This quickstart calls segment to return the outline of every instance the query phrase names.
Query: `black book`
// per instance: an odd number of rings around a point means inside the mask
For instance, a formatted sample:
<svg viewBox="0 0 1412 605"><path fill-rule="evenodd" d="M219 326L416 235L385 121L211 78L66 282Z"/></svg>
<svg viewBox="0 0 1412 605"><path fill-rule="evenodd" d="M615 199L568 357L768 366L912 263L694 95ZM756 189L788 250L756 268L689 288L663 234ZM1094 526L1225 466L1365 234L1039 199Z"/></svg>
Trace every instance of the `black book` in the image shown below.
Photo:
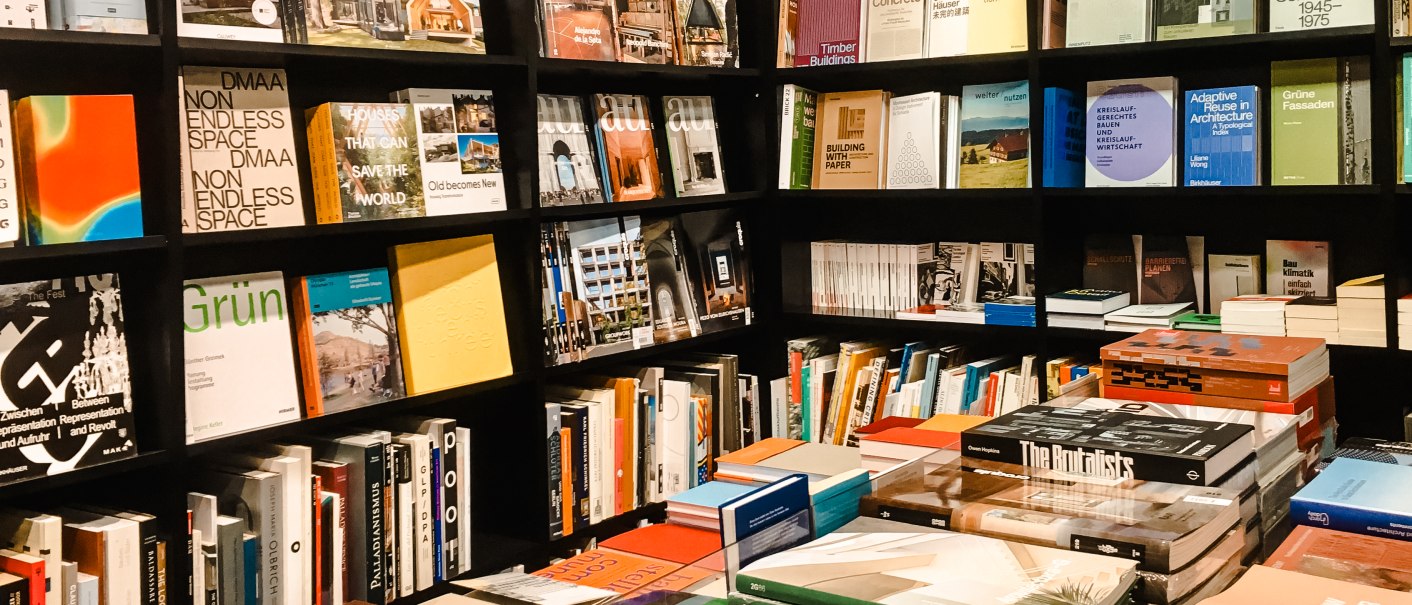
<svg viewBox="0 0 1412 605"><path fill-rule="evenodd" d="M565 453L561 442L562 414L560 405L546 402L545 432L546 438L547 482L549 498L548 525L551 539L562 537L564 533L563 512L563 457Z"/></svg>
<svg viewBox="0 0 1412 605"><path fill-rule="evenodd" d="M28 580L17 575L6 573L0 573L0 605L29 605L29 595Z"/></svg>
<svg viewBox="0 0 1412 605"><path fill-rule="evenodd" d="M1138 268L1132 238L1128 235L1096 235L1088 236L1085 242L1085 262L1083 270L1083 288L1090 289L1112 290L1126 292L1137 292L1138 280Z"/></svg>
<svg viewBox="0 0 1412 605"><path fill-rule="evenodd" d="M744 222L740 213L732 209L683 213L678 220L681 230L677 243L686 260L692 285L692 294L702 333L709 333L749 325L751 296L749 259Z"/></svg>
<svg viewBox="0 0 1412 605"><path fill-rule="evenodd" d="M574 524L575 528L584 528L590 524L590 501L588 489L589 469L589 416L587 407L579 404L561 404L561 421L565 427L570 428L571 460L573 494L570 503L573 508Z"/></svg>
<svg viewBox="0 0 1412 605"><path fill-rule="evenodd" d="M1412 443L1392 441L1373 438L1354 437L1348 439L1334 451L1332 455L1319 463L1317 470L1321 471L1336 458L1351 458L1404 466L1412 466Z"/></svg>
<svg viewBox="0 0 1412 605"><path fill-rule="evenodd" d="M1138 298L1138 304L1165 304L1181 302L1197 303L1198 297L1191 260L1186 238L1182 236L1163 236L1145 235L1142 239L1143 243L1141 283Z"/></svg>
<svg viewBox="0 0 1412 605"><path fill-rule="evenodd" d="M963 455L989 460L1115 480L1132 479L1190 485L1207 486L1241 463L1254 449L1253 428L1249 425L1175 418L1137 416L1120 412L1069 409L1035 405L1026 407L964 431L961 442Z"/></svg>
<svg viewBox="0 0 1412 605"><path fill-rule="evenodd" d="M349 590L345 600L363 600L375 605L384 605L386 601L386 580L384 544L384 499L386 458L383 441L374 435L350 435L333 439L318 441L315 450L320 459L346 463L348 467L349 483L348 522L345 527L349 537L350 552L346 553Z"/></svg>

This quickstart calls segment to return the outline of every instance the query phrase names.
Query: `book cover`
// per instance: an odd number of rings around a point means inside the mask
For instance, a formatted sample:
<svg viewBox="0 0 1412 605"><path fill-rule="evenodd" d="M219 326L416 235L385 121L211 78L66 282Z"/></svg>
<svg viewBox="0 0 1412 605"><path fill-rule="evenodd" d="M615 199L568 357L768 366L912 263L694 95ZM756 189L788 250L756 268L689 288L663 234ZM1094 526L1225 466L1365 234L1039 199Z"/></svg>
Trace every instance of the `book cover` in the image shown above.
<svg viewBox="0 0 1412 605"><path fill-rule="evenodd" d="M14 148L16 140L12 128L11 112L3 110L0 114L0 247L14 245L22 240L21 199L16 177ZM11 107L9 92L0 88L0 106L7 108Z"/></svg>
<svg viewBox="0 0 1412 605"><path fill-rule="evenodd" d="M1305 295L1321 297L1331 296L1334 292L1330 282L1330 242L1316 241L1266 240L1265 284L1268 295Z"/></svg>
<svg viewBox="0 0 1412 605"><path fill-rule="evenodd" d="M817 93L793 84L786 84L781 87L781 124L779 189L810 189L813 179L814 142L816 134L817 102Z"/></svg>
<svg viewBox="0 0 1412 605"><path fill-rule="evenodd" d="M78 95L70 96L33 96L20 99L13 107L18 175L30 245L82 242L139 237L143 236L142 201L133 96L127 95Z"/></svg>
<svg viewBox="0 0 1412 605"><path fill-rule="evenodd" d="M1019 188L1029 186L1029 94L1027 80L995 84L964 86L961 97L959 164L959 188Z"/></svg>
<svg viewBox="0 0 1412 605"><path fill-rule="evenodd" d="M1131 186L1146 187L1167 187L1175 185L1175 164L1177 117L1174 101L1177 84L1175 78L1160 77L1088 82L1087 88L1086 155L1085 187Z"/></svg>
<svg viewBox="0 0 1412 605"><path fill-rule="evenodd" d="M1301 525L1294 528L1290 535L1265 562L1269 567L1346 582L1404 592L1412 592L1412 543L1377 536L1364 535Z"/></svg>
<svg viewBox="0 0 1412 605"><path fill-rule="evenodd" d="M1144 235L1143 239L1142 272L1137 304L1166 304L1182 302L1196 303L1202 296L1194 279L1192 259L1185 236L1168 236Z"/></svg>
<svg viewBox="0 0 1412 605"><path fill-rule="evenodd" d="M1405 593L1360 584L1339 579L1331 579L1263 565L1253 565L1230 588L1203 601L1204 605L1242 605L1272 598L1289 605L1319 605L1329 603L1378 603L1384 605L1408 605L1412 600Z"/></svg>
<svg viewBox="0 0 1412 605"><path fill-rule="evenodd" d="M1139 271L1132 236L1123 235L1092 234L1085 239L1085 262L1083 270L1083 287L1088 289L1113 290L1133 293L1137 292Z"/></svg>
<svg viewBox="0 0 1412 605"><path fill-rule="evenodd" d="M650 558L660 559L684 565L699 561L721 549L721 539L718 533L701 529L667 523L660 523L637 528L625 533L603 540L599 543L600 547Z"/></svg>
<svg viewBox="0 0 1412 605"><path fill-rule="evenodd" d="M969 605L1002 601L1027 602L1067 602L1074 595L1085 595L1082 602L1096 604L1117 602L1133 586L1135 563L1115 558L1014 543L981 536L950 533L834 533L783 552L767 556L741 569L737 576L736 590L776 601L807 604L874 603L916 604L935 601L940 594L953 603Z"/></svg>
<svg viewBox="0 0 1412 605"><path fill-rule="evenodd" d="M1160 364L1171 362L1182 367L1274 376L1288 376L1302 372L1308 364L1318 365L1318 359L1327 352L1325 344L1319 339L1308 338L1196 333L1192 332L1154 329L1099 348L1100 358L1105 362L1126 362Z"/></svg>
<svg viewBox="0 0 1412 605"><path fill-rule="evenodd" d="M1022 0L968 0L968 6L966 44L966 54L972 55L1019 51L1028 50L1027 4Z"/></svg>
<svg viewBox="0 0 1412 605"><path fill-rule="evenodd" d="M1042 21L1041 30L1041 49L1063 48L1066 46L1067 0L1045 0L1044 5L1045 16Z"/></svg>
<svg viewBox="0 0 1412 605"><path fill-rule="evenodd" d="M675 2L674 14L676 22L677 52L677 65L721 67L737 67L740 53L737 25L736 0L670 0Z"/></svg>
<svg viewBox="0 0 1412 605"><path fill-rule="evenodd" d="M358 408L405 397L400 348L389 276L386 268L310 276L297 280L292 284L296 326L303 374L306 412L310 417Z"/></svg>
<svg viewBox="0 0 1412 605"><path fill-rule="evenodd" d="M1263 293L1263 279L1261 255L1208 255L1210 306L1215 314L1219 314L1223 302L1240 295Z"/></svg>
<svg viewBox="0 0 1412 605"><path fill-rule="evenodd" d="M940 154L938 150L939 137L945 133L940 124L941 118L941 99L939 93L929 92L893 98L889 109L886 162L887 166L886 189L931 189L940 187Z"/></svg>
<svg viewBox="0 0 1412 605"><path fill-rule="evenodd" d="M886 144L889 92L878 90L867 91L822 93L818 100L818 120L813 161L812 189L879 189L883 183L884 153Z"/></svg>
<svg viewBox="0 0 1412 605"><path fill-rule="evenodd" d="M925 44L927 13L927 0L896 0L885 2L870 2L866 4L866 14L863 19L867 29L864 47L865 61L872 62L925 58Z"/></svg>
<svg viewBox="0 0 1412 605"><path fill-rule="evenodd" d="M379 49L482 54L486 52L480 0L409 0L370 7L331 0L300 0L298 4L303 18L296 23L298 42L308 44Z"/></svg>
<svg viewBox="0 0 1412 605"><path fill-rule="evenodd" d="M615 3L605 0L582 2L571 0L542 0L540 18L543 29L543 56L550 58L607 61L615 61L617 55L615 22L614 17Z"/></svg>
<svg viewBox="0 0 1412 605"><path fill-rule="evenodd" d="M182 224L184 233L192 233L305 225L285 71L281 70L182 66L182 157L183 167Z"/></svg>
<svg viewBox="0 0 1412 605"><path fill-rule="evenodd" d="M965 55L968 51L968 41L971 0L928 0L926 42L927 40L927 57L932 58Z"/></svg>
<svg viewBox="0 0 1412 605"><path fill-rule="evenodd" d="M1305 30L1373 24L1375 8L1372 4L1365 2L1351 2L1305 3L1294 0L1268 0L1269 14L1269 31L1273 32Z"/></svg>
<svg viewBox="0 0 1412 605"><path fill-rule="evenodd" d="M314 202L317 220L321 224L418 217L427 215L418 155L416 115L408 103L328 103L317 107L309 124L310 165L313 176Z"/></svg>
<svg viewBox="0 0 1412 605"><path fill-rule="evenodd" d="M541 207L588 204L604 202L603 193L583 113L582 99L575 96L537 95L538 114L537 127L539 158L539 203Z"/></svg>
<svg viewBox="0 0 1412 605"><path fill-rule="evenodd" d="M795 42L794 67L852 64L861 62L863 54L860 30L863 23L863 4L857 0L812 0L800 4L798 12L798 27Z"/></svg>
<svg viewBox="0 0 1412 605"><path fill-rule="evenodd" d="M974 278L967 282L968 270L972 264L979 266L979 250L977 246L961 243L942 242L934 245L926 244L918 247L917 278L919 305L947 306L974 301L976 284Z"/></svg>
<svg viewBox="0 0 1412 605"><path fill-rule="evenodd" d="M662 343L690 338L701 334L700 318L694 294L690 260L677 239L682 227L677 217L648 218L641 226L643 249L653 317L653 342Z"/></svg>
<svg viewBox="0 0 1412 605"><path fill-rule="evenodd" d="M608 201L616 202L649 200L664 197L664 190L653 135L652 121L647 98L641 95L597 94L594 98L596 121L596 134L600 163L606 167L602 172L608 183Z"/></svg>
<svg viewBox="0 0 1412 605"><path fill-rule="evenodd" d="M1371 132L1369 66L1368 57L1337 57L1331 58L1272 62L1271 70L1271 98L1277 101L1271 107L1272 185L1344 185L1372 183Z"/></svg>
<svg viewBox="0 0 1412 605"><path fill-rule="evenodd" d="M49 29L48 23L52 17L46 7L46 2L35 2L24 4L16 2L12 4L8 3L0 7L0 27L28 29Z"/></svg>
<svg viewBox="0 0 1412 605"><path fill-rule="evenodd" d="M1223 36L1255 33L1257 21L1254 4L1256 0L1155 0L1156 40L1169 40Z"/></svg>
<svg viewBox="0 0 1412 605"><path fill-rule="evenodd" d="M600 549L585 552L535 572L534 575L586 587L599 588L623 594L630 594L649 586L653 589L680 590L716 573L702 567L684 567L669 561L659 560L626 553Z"/></svg>
<svg viewBox="0 0 1412 605"><path fill-rule="evenodd" d="M1254 85L1187 91L1184 95L1186 99L1184 183L1188 186L1252 186L1261 184L1260 167L1260 89Z"/></svg>
<svg viewBox="0 0 1412 605"><path fill-rule="evenodd" d="M56 30L80 31L144 35L149 33L146 9L146 3L133 0L75 0L68 2L64 2L62 7L54 6L48 13L49 28Z"/></svg>
<svg viewBox="0 0 1412 605"><path fill-rule="evenodd" d="M77 277L0 285L0 357L6 370L0 388L0 406L7 410L3 425L8 436L0 445L0 461L7 470L5 482L57 474L137 455L127 340L121 289L116 273ZM93 418L82 425L54 431L74 418Z"/></svg>
<svg viewBox="0 0 1412 605"><path fill-rule="evenodd" d="M1125 0L1069 0L1067 6L1065 34L1067 48L1149 41L1152 21L1151 14L1152 7L1150 2Z"/></svg>
<svg viewBox="0 0 1412 605"><path fill-rule="evenodd" d="M224 4L183 2L177 4L180 19L177 25L178 36L230 40L265 42L297 42L286 35L287 27L286 18L290 5L289 0L270 0L257 2Z"/></svg>
<svg viewBox="0 0 1412 605"><path fill-rule="evenodd" d="M991 302L1018 295L1020 289L1023 258L1023 244L1009 243L980 243L979 248L979 275L974 302L980 303Z"/></svg>
<svg viewBox="0 0 1412 605"><path fill-rule="evenodd" d="M672 2L630 0L620 4L617 10L617 24L619 60L627 63L674 64L676 60L676 41Z"/></svg>
<svg viewBox="0 0 1412 605"><path fill-rule="evenodd" d="M573 320L579 327L578 353L584 357L593 357L638 348L640 341L651 344L650 327L639 327L644 319L650 322L647 279L638 280L636 271L641 253L641 241L629 241L617 217L566 222L564 226L563 255L569 264L571 289L567 289Z"/></svg>
<svg viewBox="0 0 1412 605"><path fill-rule="evenodd" d="M412 395L508 376L512 371L494 240L491 234L446 240L398 245L390 250L394 299L397 310L397 327L403 360L406 392Z"/></svg>
<svg viewBox="0 0 1412 605"><path fill-rule="evenodd" d="M1336 458L1290 499L1290 518L1296 524L1366 535L1387 537L1405 541L1412 539L1412 532L1407 529L1412 523L1412 467L1350 458Z"/></svg>
<svg viewBox="0 0 1412 605"><path fill-rule="evenodd" d="M726 189L713 100L710 96L667 96L662 99L666 126L667 142L676 194L681 197L726 193Z"/></svg>
<svg viewBox="0 0 1412 605"><path fill-rule="evenodd" d="M682 228L679 241L690 263L688 273L696 285L692 289L693 301L699 317L700 330L705 334L751 324L752 317L751 307L752 297L750 256L742 214L738 210L720 209L681 214L679 220Z"/></svg>
<svg viewBox="0 0 1412 605"><path fill-rule="evenodd" d="M278 272L261 273L187 280L183 285L186 410L186 439L191 443L273 424L298 420L300 408L283 275ZM229 405L229 401L242 401L239 407Z"/></svg>
<svg viewBox="0 0 1412 605"><path fill-rule="evenodd" d="M1086 114L1076 95L1068 89L1055 87L1044 88L1044 126L1043 187L1081 187L1084 183L1085 153L1085 126Z"/></svg>
<svg viewBox="0 0 1412 605"><path fill-rule="evenodd" d="M420 173L426 217L505 210L507 206L503 183L501 147L492 92L488 90L411 89L396 92L394 101L410 104L415 116Z"/></svg>

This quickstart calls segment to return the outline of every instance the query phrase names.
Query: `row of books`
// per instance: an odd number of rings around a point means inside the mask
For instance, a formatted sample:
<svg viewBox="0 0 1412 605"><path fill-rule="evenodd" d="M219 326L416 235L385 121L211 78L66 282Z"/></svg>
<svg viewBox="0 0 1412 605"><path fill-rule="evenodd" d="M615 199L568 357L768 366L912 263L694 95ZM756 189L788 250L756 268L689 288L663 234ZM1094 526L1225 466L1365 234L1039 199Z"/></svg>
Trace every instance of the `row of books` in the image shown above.
<svg viewBox="0 0 1412 605"><path fill-rule="evenodd" d="M76 503L44 512L9 508L0 511L0 598L6 603L28 605L157 605L181 594L182 586L168 574L169 562L182 555L176 537L161 534L157 517L149 514Z"/></svg>
<svg viewBox="0 0 1412 605"><path fill-rule="evenodd" d="M541 253L546 365L555 365L689 338L751 324L750 259L743 218L738 210L722 209L646 218L630 216L542 224Z"/></svg>
<svg viewBox="0 0 1412 605"><path fill-rule="evenodd" d="M670 177L676 197L684 197L726 193L726 185L712 97L706 96L663 96L657 111L644 95L594 94L588 115L593 117L591 137L585 122L584 98L575 96L538 95L539 203L543 207L622 201L640 201L665 197L665 182ZM668 178L659 167L657 133L663 133L671 164ZM665 124L660 131L654 125Z"/></svg>
<svg viewBox="0 0 1412 605"><path fill-rule="evenodd" d="M810 243L811 306L818 311L834 309L893 312L900 318L929 319L951 313L975 313L978 305L1016 296L1032 297L1034 293L1034 253L1032 244L1006 243L963 243L949 242L914 244L893 244L830 240Z"/></svg>
<svg viewBox="0 0 1412 605"><path fill-rule="evenodd" d="M279 2L222 3L209 0L176 0L177 35L184 37L261 42L399 50L486 54L486 45L481 0L413 0L365 5L334 0L311 0Z"/></svg>
<svg viewBox="0 0 1412 605"><path fill-rule="evenodd" d="M197 490L187 495L192 561L191 586L200 602L238 605L257 600L272 605L335 605L347 602L390 603L470 570L470 431L448 418L394 417L377 422L383 429L310 439L304 443L272 444L224 458L219 467L196 474Z"/></svg>
<svg viewBox="0 0 1412 605"><path fill-rule="evenodd" d="M739 67L740 51L736 3L725 0L635 0L623 2L560 0L534 0L542 36L540 41L541 57L692 66Z"/></svg>
<svg viewBox="0 0 1412 605"><path fill-rule="evenodd" d="M1029 91L1027 81L965 86L959 97L930 92L895 98L885 90L819 93L790 83L781 88L779 189L911 189L1025 187L1030 185L1029 149L1030 141Z"/></svg>
<svg viewBox="0 0 1412 605"><path fill-rule="evenodd" d="M42 29L129 34L148 34L147 10L146 3L139 0L119 0L108 2L91 2L83 0L41 0L36 2L7 4L0 7L0 28Z"/></svg>
<svg viewBox="0 0 1412 605"><path fill-rule="evenodd" d="M1184 2L1180 0L1125 0L1117 2L1098 0L1045 0L1046 16L1041 20L1044 48L1064 48L1251 34L1264 31L1287 32L1374 24L1374 8L1371 2L1354 2L1315 6L1281 0L1234 0L1230 2Z"/></svg>

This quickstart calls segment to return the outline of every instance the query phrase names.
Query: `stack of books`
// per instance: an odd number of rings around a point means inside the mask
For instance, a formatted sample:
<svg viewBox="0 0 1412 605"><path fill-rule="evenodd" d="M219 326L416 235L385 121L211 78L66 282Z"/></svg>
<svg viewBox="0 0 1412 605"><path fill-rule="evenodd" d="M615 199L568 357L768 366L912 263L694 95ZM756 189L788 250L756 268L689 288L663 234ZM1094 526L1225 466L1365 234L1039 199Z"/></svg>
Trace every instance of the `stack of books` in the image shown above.
<svg viewBox="0 0 1412 605"><path fill-rule="evenodd" d="M1412 594L1412 543L1379 536L1364 535L1305 525L1295 527L1284 542L1266 560L1264 565L1278 569L1345 582L1404 592ZM1404 600L1412 600L1412 595L1407 595Z"/></svg>
<svg viewBox="0 0 1412 605"><path fill-rule="evenodd" d="M1339 309L1336 299L1327 297L1303 296L1285 305L1285 321L1286 335L1294 337L1322 338L1329 344L1340 344L1339 335Z"/></svg>
<svg viewBox="0 0 1412 605"><path fill-rule="evenodd" d="M1392 441L1362 437L1352 437L1343 442L1329 457L1322 461L1315 467L1316 472L1321 470L1337 458L1353 458L1406 466L1412 466L1412 443Z"/></svg>
<svg viewBox="0 0 1412 605"><path fill-rule="evenodd" d="M858 498L871 492L870 474L863 467L859 448L784 439L770 439L717 458L716 477L721 480L759 487L795 474L807 475L810 498L814 512L814 523L819 535L833 530L857 515Z"/></svg>
<svg viewBox="0 0 1412 605"><path fill-rule="evenodd" d="M1035 326L1035 299L1031 296L1012 296L984 303L985 324L990 325L1001 325L1031 327Z"/></svg>
<svg viewBox="0 0 1412 605"><path fill-rule="evenodd" d="M720 532L719 508L730 501L754 491L754 486L724 481L710 481L666 499L666 510L668 523L715 532Z"/></svg>
<svg viewBox="0 0 1412 605"><path fill-rule="evenodd" d="M900 464L921 458L926 471L950 462L959 456L961 431L985 422L986 417L943 414L925 420L896 417L890 417L859 430L859 445L863 465L874 477Z"/></svg>
<svg viewBox="0 0 1412 605"><path fill-rule="evenodd" d="M0 509L0 597L7 603L29 605L66 602L135 605L151 603L185 593L185 581L178 583L176 570L168 577L168 562L179 556L192 557L180 544L171 541L179 537L159 534L159 519L151 514L102 508L85 504L73 504L43 512L15 509ZM245 537L254 535L237 530L232 536L235 548L243 554ZM195 558L201 562L206 554L214 558L215 552L198 544ZM233 579L231 587L238 586L244 595L245 586L241 579ZM201 597L206 599L205 583L196 585ZM294 598L310 596L308 589L300 594L290 593ZM237 524L246 527L243 518Z"/></svg>
<svg viewBox="0 0 1412 605"><path fill-rule="evenodd" d="M1130 332L1140 332L1155 328L1171 328L1176 318L1184 314L1193 304L1188 302L1161 304L1143 304L1133 305L1105 314L1104 319L1104 329L1109 331Z"/></svg>
<svg viewBox="0 0 1412 605"><path fill-rule="evenodd" d="M1045 296L1047 326L1053 327L1101 330L1105 329L1105 314L1129 306L1130 293L1113 290L1072 289Z"/></svg>
<svg viewBox="0 0 1412 605"><path fill-rule="evenodd" d="M1408 527L1412 527L1412 467L1356 458L1336 457L1291 499L1291 517L1296 523L1359 534L1385 536L1408 540Z"/></svg>
<svg viewBox="0 0 1412 605"><path fill-rule="evenodd" d="M1221 332L1229 334L1248 334L1270 336L1285 336L1286 306L1300 296L1293 295L1274 295L1257 294L1237 296L1222 303L1221 324Z"/></svg>
<svg viewBox="0 0 1412 605"><path fill-rule="evenodd" d="M1345 345L1385 347L1387 339L1386 324L1385 282L1382 274L1347 281L1336 288L1337 300L1339 343Z"/></svg>
<svg viewBox="0 0 1412 605"><path fill-rule="evenodd" d="M1216 314L1204 314L1196 312L1188 312L1177 317L1173 322L1173 328L1181 330L1185 330L1207 332L1221 332L1222 320L1221 316Z"/></svg>

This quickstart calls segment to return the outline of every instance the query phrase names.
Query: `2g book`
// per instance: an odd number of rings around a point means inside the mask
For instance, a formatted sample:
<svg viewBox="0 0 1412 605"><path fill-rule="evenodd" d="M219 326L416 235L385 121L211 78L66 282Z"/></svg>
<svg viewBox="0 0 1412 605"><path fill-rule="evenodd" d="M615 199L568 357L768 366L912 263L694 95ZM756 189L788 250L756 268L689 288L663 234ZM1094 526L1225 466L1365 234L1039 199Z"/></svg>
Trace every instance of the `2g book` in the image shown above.
<svg viewBox="0 0 1412 605"><path fill-rule="evenodd" d="M542 0L540 19L544 32L544 56L550 58L614 61L616 57L616 31L613 17L614 5L607 2L587 3L564 0Z"/></svg>

